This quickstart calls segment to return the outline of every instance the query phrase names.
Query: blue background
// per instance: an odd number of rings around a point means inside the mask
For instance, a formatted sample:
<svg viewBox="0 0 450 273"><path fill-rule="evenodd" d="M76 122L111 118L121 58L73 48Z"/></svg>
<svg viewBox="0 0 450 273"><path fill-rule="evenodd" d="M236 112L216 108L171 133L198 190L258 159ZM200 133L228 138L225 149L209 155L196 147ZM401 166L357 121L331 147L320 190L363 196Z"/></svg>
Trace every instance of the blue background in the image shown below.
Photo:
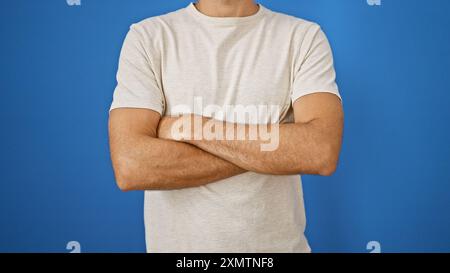
<svg viewBox="0 0 450 273"><path fill-rule="evenodd" d="M28 1L24 0L2 0L0 12L0 127L0 252L67 252L66 243L73 240L80 242L82 252L145 252L143 217L143 193L122 193L115 185L108 150L107 127L108 110L114 88L118 57L123 39L131 23L186 6L189 1L111 0L82 0L82 6L68 6L65 0ZM368 252L365 245L370 241L379 241L382 252L450 251L450 130L449 126L450 0L383 0L381 6L369 6L365 0L272 0L260 1L268 8L318 22L327 33L334 50L338 81L343 96L346 118L344 142L339 169L331 178L304 176L305 199L308 219L307 234L314 251Z"/></svg>

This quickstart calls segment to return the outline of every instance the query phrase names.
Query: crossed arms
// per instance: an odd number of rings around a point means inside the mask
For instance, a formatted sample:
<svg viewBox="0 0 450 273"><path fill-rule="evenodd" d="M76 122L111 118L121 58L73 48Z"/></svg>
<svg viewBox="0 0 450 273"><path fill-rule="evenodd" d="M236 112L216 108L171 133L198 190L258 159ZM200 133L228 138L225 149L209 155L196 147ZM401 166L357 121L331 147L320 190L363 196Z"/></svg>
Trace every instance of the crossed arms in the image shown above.
<svg viewBox="0 0 450 273"><path fill-rule="evenodd" d="M337 96L327 93L315 93L298 98L293 105L295 122L287 124L279 124L278 145L276 149L268 151L261 150L261 146L266 141L258 137L250 139L248 135L254 125L227 124L202 117L198 117L218 128L234 127L236 134L241 133L246 137L241 140L219 140L183 135L181 139L173 134L173 127L182 117L161 117L159 113L146 109L120 108L110 111L109 131L111 156L115 175L118 186L122 191L139 190L169 190L200 186L250 171L265 174L281 175L306 174L330 175L336 170L341 144L343 125L343 114L341 102Z"/></svg>

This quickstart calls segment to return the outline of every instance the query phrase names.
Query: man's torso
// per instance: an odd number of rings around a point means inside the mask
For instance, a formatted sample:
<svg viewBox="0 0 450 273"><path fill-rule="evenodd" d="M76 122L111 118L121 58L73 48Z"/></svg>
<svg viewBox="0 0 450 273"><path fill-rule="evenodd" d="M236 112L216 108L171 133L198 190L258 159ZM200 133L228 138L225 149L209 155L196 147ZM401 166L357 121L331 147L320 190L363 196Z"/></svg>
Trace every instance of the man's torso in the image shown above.
<svg viewBox="0 0 450 273"><path fill-rule="evenodd" d="M192 4L186 8L161 16L151 18L138 23L147 35L148 49L153 57L150 62L159 86L163 92L165 103L164 115L174 115L186 112L206 115L209 109L224 109L228 106L257 107L261 106L278 107L278 114L272 122L292 122L291 92L295 62L298 57L303 34L312 23L270 11L261 6L257 14L243 20L218 20L199 15ZM305 221L302 190L299 176L276 176L248 172L197 188L167 191L146 191L145 196L145 216L147 248L150 252L310 252L304 233ZM230 122L249 122L244 117L228 112L221 117ZM258 115L253 122L264 123L269 119L264 115Z"/></svg>

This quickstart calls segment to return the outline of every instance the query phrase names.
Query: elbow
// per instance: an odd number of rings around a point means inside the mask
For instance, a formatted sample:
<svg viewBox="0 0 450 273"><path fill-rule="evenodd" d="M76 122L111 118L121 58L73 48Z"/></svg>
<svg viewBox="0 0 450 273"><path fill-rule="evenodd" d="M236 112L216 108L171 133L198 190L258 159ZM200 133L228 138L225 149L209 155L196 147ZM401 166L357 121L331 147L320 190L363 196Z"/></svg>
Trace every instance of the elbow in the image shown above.
<svg viewBox="0 0 450 273"><path fill-rule="evenodd" d="M125 192L132 191L133 189L131 185L132 184L128 182L130 181L125 178L119 177L116 176L116 183L119 189L123 192Z"/></svg>
<svg viewBox="0 0 450 273"><path fill-rule="evenodd" d="M119 159L114 162L113 166L116 183L118 187L121 191L126 192L134 190L137 190L136 185L137 178L138 172L137 173L138 168L131 160Z"/></svg>
<svg viewBox="0 0 450 273"><path fill-rule="evenodd" d="M318 162L317 170L317 174L321 176L330 176L334 174L336 170L338 165L339 151L338 149L334 149L331 147L325 147L324 151L322 151L321 156L319 156L320 160Z"/></svg>
<svg viewBox="0 0 450 273"><path fill-rule="evenodd" d="M126 192L134 190L133 184L132 182L134 178L132 176L132 171L128 168L130 167L115 167L114 170L115 175L116 183L118 187L121 191Z"/></svg>
<svg viewBox="0 0 450 273"><path fill-rule="evenodd" d="M318 174L321 176L332 176L335 172L337 168L337 162L330 162L325 164L318 170Z"/></svg>
<svg viewBox="0 0 450 273"><path fill-rule="evenodd" d="M138 162L134 160L126 159L116 160L115 164L113 164L116 183L119 189L124 192L134 191L141 190L156 190L160 189L160 178L157 171L152 172L153 175L151 177L147 177L142 171L142 165Z"/></svg>

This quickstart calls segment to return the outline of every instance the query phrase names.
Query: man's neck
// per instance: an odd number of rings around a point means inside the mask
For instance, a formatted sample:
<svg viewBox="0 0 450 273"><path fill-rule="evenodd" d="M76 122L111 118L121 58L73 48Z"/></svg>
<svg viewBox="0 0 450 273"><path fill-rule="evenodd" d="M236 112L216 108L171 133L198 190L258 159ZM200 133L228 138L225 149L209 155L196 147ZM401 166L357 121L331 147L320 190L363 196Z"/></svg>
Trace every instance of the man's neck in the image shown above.
<svg viewBox="0 0 450 273"><path fill-rule="evenodd" d="M208 16L215 17L241 17L250 16L258 12L259 6L252 0L198 0L195 6L200 12Z"/></svg>

